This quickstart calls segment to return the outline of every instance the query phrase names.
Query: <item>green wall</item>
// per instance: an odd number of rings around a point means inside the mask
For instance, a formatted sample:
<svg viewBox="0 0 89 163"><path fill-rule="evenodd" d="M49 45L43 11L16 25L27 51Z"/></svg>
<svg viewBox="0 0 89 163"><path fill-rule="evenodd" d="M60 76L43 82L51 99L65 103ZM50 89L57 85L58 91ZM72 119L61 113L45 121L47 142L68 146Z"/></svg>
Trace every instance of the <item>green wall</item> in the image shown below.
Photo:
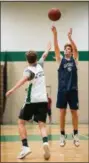
<svg viewBox="0 0 89 163"><path fill-rule="evenodd" d="M17 51L13 52L15 51L12 51L8 52L0 52L0 61L5 61L5 60L13 62L11 61L18 61L16 62L21 61L25 61L26 60L25 56L25 52L23 51ZM89 61L89 51L79 51L79 61ZM46 61L55 61L54 57L53 59L54 53L54 51L51 51L46 59ZM38 51L38 60L40 58L43 52L44 51ZM62 54L64 53L62 52L61 52Z"/></svg>

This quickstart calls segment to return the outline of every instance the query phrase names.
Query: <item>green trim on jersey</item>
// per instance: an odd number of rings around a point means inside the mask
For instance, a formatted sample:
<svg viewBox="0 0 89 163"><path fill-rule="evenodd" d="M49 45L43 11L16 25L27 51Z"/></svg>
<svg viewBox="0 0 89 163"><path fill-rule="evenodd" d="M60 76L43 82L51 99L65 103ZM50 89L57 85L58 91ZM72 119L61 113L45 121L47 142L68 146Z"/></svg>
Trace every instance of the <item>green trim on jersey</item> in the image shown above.
<svg viewBox="0 0 89 163"><path fill-rule="evenodd" d="M32 84L30 84L27 91L28 91L27 94L26 103L30 103L31 101L31 96Z"/></svg>

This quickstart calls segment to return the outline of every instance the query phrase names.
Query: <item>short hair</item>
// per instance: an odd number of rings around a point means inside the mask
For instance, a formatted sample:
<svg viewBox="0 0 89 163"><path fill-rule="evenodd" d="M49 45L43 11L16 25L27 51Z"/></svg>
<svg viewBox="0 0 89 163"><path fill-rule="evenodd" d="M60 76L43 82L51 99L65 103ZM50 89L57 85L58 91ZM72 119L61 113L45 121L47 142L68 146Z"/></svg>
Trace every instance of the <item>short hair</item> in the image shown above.
<svg viewBox="0 0 89 163"><path fill-rule="evenodd" d="M32 50L31 50L27 52L26 53L26 58L29 64L30 63L31 64L36 62L37 60L37 52Z"/></svg>
<svg viewBox="0 0 89 163"><path fill-rule="evenodd" d="M72 45L67 43L67 44L64 45L64 49L65 51L66 47L70 47L71 48L71 52L73 52L73 50Z"/></svg>

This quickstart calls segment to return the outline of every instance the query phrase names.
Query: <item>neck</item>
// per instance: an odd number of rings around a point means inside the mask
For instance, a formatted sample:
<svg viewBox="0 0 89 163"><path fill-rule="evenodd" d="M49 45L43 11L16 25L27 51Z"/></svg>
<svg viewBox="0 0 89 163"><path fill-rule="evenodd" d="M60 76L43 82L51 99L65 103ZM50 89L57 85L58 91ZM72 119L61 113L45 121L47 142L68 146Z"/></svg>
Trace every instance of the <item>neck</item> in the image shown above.
<svg viewBox="0 0 89 163"><path fill-rule="evenodd" d="M33 63L29 63L29 66L36 66L37 64L37 62Z"/></svg>
<svg viewBox="0 0 89 163"><path fill-rule="evenodd" d="M65 55L66 60L67 59L70 59L71 57L72 56L67 56Z"/></svg>

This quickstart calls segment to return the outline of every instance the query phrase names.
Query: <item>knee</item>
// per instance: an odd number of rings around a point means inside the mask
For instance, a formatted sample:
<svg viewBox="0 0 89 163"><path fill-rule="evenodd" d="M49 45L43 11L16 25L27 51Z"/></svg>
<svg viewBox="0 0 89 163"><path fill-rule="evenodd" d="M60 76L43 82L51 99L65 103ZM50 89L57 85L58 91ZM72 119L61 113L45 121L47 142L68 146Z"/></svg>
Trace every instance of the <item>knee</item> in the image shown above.
<svg viewBox="0 0 89 163"><path fill-rule="evenodd" d="M66 110L63 109L63 111L61 108L60 113L60 117L65 117L66 115Z"/></svg>
<svg viewBox="0 0 89 163"><path fill-rule="evenodd" d="M24 120L20 120L19 118L18 123L19 126L24 126L25 125L25 121Z"/></svg>
<svg viewBox="0 0 89 163"><path fill-rule="evenodd" d="M71 110L72 117L73 116L74 116L78 117L78 113L77 110Z"/></svg>
<svg viewBox="0 0 89 163"><path fill-rule="evenodd" d="M47 125L43 122L38 121L40 122L38 122L40 128L42 128L46 126Z"/></svg>

